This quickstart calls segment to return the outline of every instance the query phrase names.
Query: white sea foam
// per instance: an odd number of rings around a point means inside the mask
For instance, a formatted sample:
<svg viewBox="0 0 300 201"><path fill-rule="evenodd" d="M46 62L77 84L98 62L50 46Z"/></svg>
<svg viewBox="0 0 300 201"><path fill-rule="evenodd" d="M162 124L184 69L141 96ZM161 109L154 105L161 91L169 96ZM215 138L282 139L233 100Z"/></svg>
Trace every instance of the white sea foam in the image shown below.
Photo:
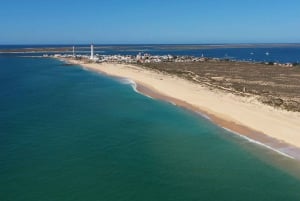
<svg viewBox="0 0 300 201"><path fill-rule="evenodd" d="M135 82L132 80L128 78L121 78L119 79L120 83L127 85L130 85L135 92L143 95L149 98L153 99L154 98L137 90L137 86L136 82Z"/></svg>
<svg viewBox="0 0 300 201"><path fill-rule="evenodd" d="M133 80L126 78L120 78L119 80L122 84L129 85L132 87L135 92L139 93L137 89L137 85Z"/></svg>
<svg viewBox="0 0 300 201"><path fill-rule="evenodd" d="M177 106L177 104L171 101L168 102L175 106Z"/></svg>
<svg viewBox="0 0 300 201"><path fill-rule="evenodd" d="M211 118L207 115L198 111L196 113L205 118L209 120L211 120Z"/></svg>
<svg viewBox="0 0 300 201"><path fill-rule="evenodd" d="M270 146L260 142L252 139L246 136L239 134L241 133L236 132L224 127L222 127L223 129L227 131L235 134L242 138L247 140L248 141L252 143L254 143L258 145L262 146L271 150L279 154L292 159L296 159L294 157L288 154L281 151Z"/></svg>

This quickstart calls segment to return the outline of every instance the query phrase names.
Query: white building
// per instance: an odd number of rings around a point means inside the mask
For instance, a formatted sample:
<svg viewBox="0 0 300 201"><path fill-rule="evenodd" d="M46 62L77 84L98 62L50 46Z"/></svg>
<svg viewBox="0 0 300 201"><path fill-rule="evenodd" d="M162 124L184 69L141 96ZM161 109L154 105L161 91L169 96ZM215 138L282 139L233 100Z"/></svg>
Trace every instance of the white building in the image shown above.
<svg viewBox="0 0 300 201"><path fill-rule="evenodd" d="M91 45L91 54L90 59L94 59L94 47L92 43Z"/></svg>
<svg viewBox="0 0 300 201"><path fill-rule="evenodd" d="M136 57L137 62L138 60L142 59L142 57L141 53L138 53L138 54Z"/></svg>

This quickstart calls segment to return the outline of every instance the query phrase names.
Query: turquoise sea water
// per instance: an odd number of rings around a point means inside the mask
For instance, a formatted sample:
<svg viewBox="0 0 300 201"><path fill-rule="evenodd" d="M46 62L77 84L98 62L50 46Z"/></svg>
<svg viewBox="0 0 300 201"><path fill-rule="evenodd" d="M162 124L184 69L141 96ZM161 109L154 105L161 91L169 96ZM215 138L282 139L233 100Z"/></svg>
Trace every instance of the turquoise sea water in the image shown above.
<svg viewBox="0 0 300 201"><path fill-rule="evenodd" d="M296 171L292 172L285 166L300 169L299 163L232 134L214 125L208 120L197 115L168 103L146 97L135 92L130 85L122 81L84 70L78 66L66 66L60 61L49 59L9 57L0 57L0 201L54 201L155 201L185 201L194 200L251 201L256 200L289 201L300 200L300 180Z"/></svg>

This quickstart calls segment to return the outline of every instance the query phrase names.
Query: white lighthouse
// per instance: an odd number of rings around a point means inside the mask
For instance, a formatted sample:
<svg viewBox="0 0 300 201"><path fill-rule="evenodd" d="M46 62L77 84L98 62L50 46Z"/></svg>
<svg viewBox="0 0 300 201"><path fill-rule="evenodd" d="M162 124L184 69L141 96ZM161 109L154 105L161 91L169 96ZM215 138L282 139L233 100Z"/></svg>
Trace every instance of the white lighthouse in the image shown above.
<svg viewBox="0 0 300 201"><path fill-rule="evenodd" d="M91 54L90 59L94 59L94 47L92 43L91 45Z"/></svg>
<svg viewBox="0 0 300 201"><path fill-rule="evenodd" d="M75 57L75 46L73 46L73 57Z"/></svg>

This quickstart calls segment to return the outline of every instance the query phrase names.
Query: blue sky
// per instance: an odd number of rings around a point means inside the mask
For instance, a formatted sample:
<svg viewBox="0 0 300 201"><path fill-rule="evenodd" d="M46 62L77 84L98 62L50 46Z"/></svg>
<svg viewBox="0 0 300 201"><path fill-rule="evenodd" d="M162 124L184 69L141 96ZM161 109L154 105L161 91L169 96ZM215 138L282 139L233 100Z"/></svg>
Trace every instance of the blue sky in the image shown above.
<svg viewBox="0 0 300 201"><path fill-rule="evenodd" d="M294 0L172 0L64 0L0 0L0 44L70 44L91 43L106 44L177 43L257 43L286 42L291 43L300 42L300 0Z"/></svg>

